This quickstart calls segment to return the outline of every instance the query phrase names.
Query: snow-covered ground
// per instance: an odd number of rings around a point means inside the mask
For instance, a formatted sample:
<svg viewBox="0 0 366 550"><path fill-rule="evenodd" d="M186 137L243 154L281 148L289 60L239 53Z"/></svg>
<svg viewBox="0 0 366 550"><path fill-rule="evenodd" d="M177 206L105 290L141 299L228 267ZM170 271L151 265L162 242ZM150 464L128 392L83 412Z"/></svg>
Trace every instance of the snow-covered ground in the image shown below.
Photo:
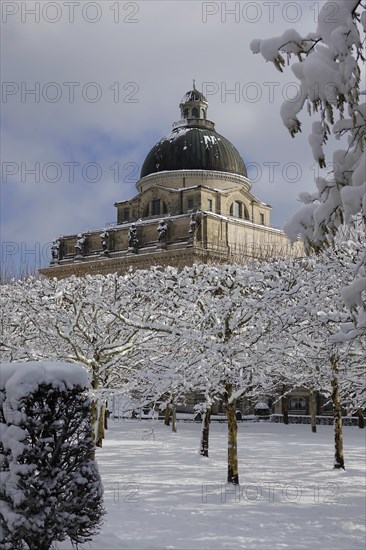
<svg viewBox="0 0 366 550"><path fill-rule="evenodd" d="M186 550L207 549L221 550L252 549L326 550L335 549L353 550L365 548L365 431L355 427L344 427L346 471L333 470L333 429L329 426L318 426L318 434L312 434L308 425L283 425L260 422L239 423L240 488L234 494L232 486L225 486L226 462L226 425L213 423L211 427L210 459L201 458L198 453L200 424L178 422L178 433L174 434L159 421L126 421L111 423L104 446L97 454L105 489L105 503L107 514L102 532L91 544L82 547L100 550L132 549L145 550L182 549ZM69 549L70 545L62 543L58 548Z"/></svg>

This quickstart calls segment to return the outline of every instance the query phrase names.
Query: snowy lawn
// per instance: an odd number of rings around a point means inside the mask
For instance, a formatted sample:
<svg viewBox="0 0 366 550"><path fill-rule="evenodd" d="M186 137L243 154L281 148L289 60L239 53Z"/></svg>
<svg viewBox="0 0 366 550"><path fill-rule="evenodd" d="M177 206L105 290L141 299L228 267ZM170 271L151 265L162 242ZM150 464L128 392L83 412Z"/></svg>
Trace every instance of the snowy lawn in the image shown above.
<svg viewBox="0 0 366 550"><path fill-rule="evenodd" d="M211 424L210 459L199 457L200 424L178 422L178 433L174 434L159 421L128 421L118 423L112 421L103 449L98 450L97 457L105 488L105 505L108 512L102 532L92 543L82 547L100 550L131 549L182 549L186 550L205 549L291 549L337 549L352 550L365 549L365 431L355 427L344 427L346 471L333 470L333 428L328 426L318 426L318 434L311 434L310 426L270 424L266 422L250 423L239 423L239 462L240 486L235 493L232 486L225 486L226 466L226 424ZM66 544L60 544L61 549L71 548Z"/></svg>

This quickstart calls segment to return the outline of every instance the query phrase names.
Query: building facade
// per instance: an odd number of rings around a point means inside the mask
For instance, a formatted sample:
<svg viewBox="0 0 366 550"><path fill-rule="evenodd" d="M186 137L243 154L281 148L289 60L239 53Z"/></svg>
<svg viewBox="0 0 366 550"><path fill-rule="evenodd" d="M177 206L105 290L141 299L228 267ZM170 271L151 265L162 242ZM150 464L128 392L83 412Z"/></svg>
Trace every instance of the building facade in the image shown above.
<svg viewBox="0 0 366 550"><path fill-rule="evenodd" d="M207 118L208 104L205 97L194 87L186 93L180 104L180 120L174 124L171 133L162 139L150 150L143 164L139 180L136 185L138 194L129 200L116 202L116 223L100 229L72 235L63 236L53 242L51 266L40 270L43 275L61 278L76 275L117 272L121 274L131 267L135 269L147 268L152 265L172 265L178 267L196 262L219 261L239 261L249 257L264 258L276 256L297 256L303 254L300 243L291 246L283 231L271 227L270 222L271 207L254 195L245 164L235 146L215 130L215 124Z"/></svg>

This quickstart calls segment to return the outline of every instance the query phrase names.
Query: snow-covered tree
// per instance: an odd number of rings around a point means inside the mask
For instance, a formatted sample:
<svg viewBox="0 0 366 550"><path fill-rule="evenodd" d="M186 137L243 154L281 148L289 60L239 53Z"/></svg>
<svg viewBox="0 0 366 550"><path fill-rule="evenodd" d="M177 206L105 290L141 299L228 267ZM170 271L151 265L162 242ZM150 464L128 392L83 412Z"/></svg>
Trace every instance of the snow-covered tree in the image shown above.
<svg viewBox="0 0 366 550"><path fill-rule="evenodd" d="M103 514L102 486L94 456L94 445L91 420L91 400L88 394L89 383L88 374L80 364L43 362L2 363L0 374L0 450L1 454L0 501L0 546L6 550L29 548L31 550L48 550L54 542L67 540L75 544L89 541L99 530Z"/></svg>
<svg viewBox="0 0 366 550"><path fill-rule="evenodd" d="M41 358L47 356L47 351L42 348L42 343L39 332L34 325L32 317L27 306L29 299L29 295L33 292L33 298L37 300L38 294L35 290L37 284L35 278L31 277L26 279L13 280L1 286L0 298L1 318L0 347L0 357L1 361L25 361L36 360Z"/></svg>
<svg viewBox="0 0 366 550"><path fill-rule="evenodd" d="M111 389L126 394L140 407L162 399L174 410L174 405L191 393L204 395L206 401L202 404L203 422L201 453L207 456L210 408L216 400L225 401L228 420L228 482L238 483L236 433L236 400L244 395L253 399L267 394L282 393L284 403L286 394L299 385L331 395L332 370L329 366L332 353L336 349L338 374L348 382L340 385L341 397L347 399L349 411L361 409L364 396L358 373L362 370L362 348L360 334L352 340L352 362L345 351L350 345L333 331L341 322L347 328L351 316L340 306L337 292L340 284L348 285L354 267L360 260L363 244L354 231L351 238L344 238L316 259L276 260L257 262L244 266L218 266L196 265L179 270L173 268L139 271L122 276L98 276L60 281L29 281L8 289L5 302L9 318L2 347L5 358L15 359L17 347L22 360L45 355L83 363L90 371L94 390L101 397L102 405L98 425L100 438L103 431L104 398ZM17 302L13 312L7 302L12 299ZM326 311L332 318L321 317L318 311Z"/></svg>
<svg viewBox="0 0 366 550"><path fill-rule="evenodd" d="M139 290L138 299L145 313L149 311L149 322L145 323L139 318L137 308L132 307L133 314L127 320L120 312L122 308L116 307L115 314L119 319L154 332L162 338L157 344L164 347L164 337L168 334L176 339L175 351L170 360L186 366L184 389L206 394L211 402L215 397L225 400L228 423L228 483L239 483L237 444L236 401L235 391L249 384L255 368L252 355L256 342L268 328L268 325L259 325L256 321L256 315L264 305L261 298L265 284L258 263L253 268L238 266L217 266L197 265L187 267L180 271L169 267L166 271L153 270L135 273L134 279ZM189 350L189 361L181 350ZM149 361L149 377L153 368ZM203 426L207 430L207 422Z"/></svg>
<svg viewBox="0 0 366 550"><path fill-rule="evenodd" d="M281 108L282 120L293 137L302 130L298 115L306 106L309 113L318 118L313 123L309 141L315 159L322 168L326 166L326 155L324 147L331 133L339 140L344 137L345 146L335 151L332 159L333 175L332 179L316 178L316 191L312 193L300 193L300 199L304 205L284 229L294 242L300 233L307 250L312 249L318 251L330 242L342 223L353 225L365 221L366 203L366 151L366 116L365 89L360 88L364 75L364 49L366 22L365 6L363 0L327 0L320 11L317 29L303 37L294 29L288 30L278 37L252 40L251 47L253 53L261 53L265 60L272 62L280 71L296 57L298 62L292 62L292 71L300 84L300 92L296 100L285 101ZM366 289L365 252L362 261L355 269L355 281L341 292L352 313L356 330L366 331L366 306L362 294ZM354 331L349 331L349 337L353 337Z"/></svg>
<svg viewBox="0 0 366 550"><path fill-rule="evenodd" d="M92 387L99 402L99 412L95 402L94 412L97 444L101 447L104 426L106 394L109 388L120 388L130 376L130 371L136 363L132 358L138 347L140 333L137 329L117 320L108 310L112 310L117 299L120 307L124 303L124 311L129 308L129 290L125 280L115 275L101 276L97 275L83 278L26 280L7 286L4 301L8 314L4 319L5 326L1 348L3 360L28 360L50 357L57 359L78 362L84 364L90 372Z"/></svg>
<svg viewBox="0 0 366 550"><path fill-rule="evenodd" d="M340 341L338 334L340 324L349 322L350 316L339 295L339 288L348 284L352 279L354 266L359 260L363 249L357 239L349 240L337 238L333 246L323 251L319 256L306 258L299 262L288 260L286 273L282 272L279 278L274 265L273 274L274 285L267 290L267 299L277 310L282 321L272 331L271 336L275 341L270 347L265 340L263 350L267 359L265 369L267 383L278 378L285 380L288 388L305 387L312 391L316 390L330 398L333 403L335 434L335 468L344 468L342 435L341 400L346 403L350 412L354 412L365 405L365 385L360 376L362 369L362 337L352 339L353 352L351 355L348 343ZM291 289L285 290L283 278L295 281ZM347 392L343 385L347 379Z"/></svg>

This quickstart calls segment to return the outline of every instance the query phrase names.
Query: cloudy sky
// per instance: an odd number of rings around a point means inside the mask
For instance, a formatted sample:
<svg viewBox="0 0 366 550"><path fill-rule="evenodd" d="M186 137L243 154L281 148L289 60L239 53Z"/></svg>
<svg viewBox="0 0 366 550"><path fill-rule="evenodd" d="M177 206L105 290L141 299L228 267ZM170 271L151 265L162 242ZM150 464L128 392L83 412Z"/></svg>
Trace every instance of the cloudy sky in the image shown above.
<svg viewBox="0 0 366 550"><path fill-rule="evenodd" d="M81 1L2 2L1 45L2 86L1 113L2 220L1 231L3 268L10 272L13 267L43 266L49 263L50 242L59 235L100 228L116 220L114 201L127 199L136 194L135 183L146 154L159 139L170 132L172 123L179 119L179 102L195 78L197 88L204 92L210 104L208 117L216 123L216 129L236 146L248 166L255 196L272 205L272 225L280 228L298 207L297 195L300 191L313 190L315 166L306 137L312 121L303 113L303 133L293 140L282 124L279 113L281 102L297 93L298 87L290 70L282 75L260 57L252 54L248 45L253 38L264 38L278 35L288 28L295 28L302 34L315 30L317 9L324 3L311 1L291 2L284 1L202 2L197 0L157 1Z"/></svg>

